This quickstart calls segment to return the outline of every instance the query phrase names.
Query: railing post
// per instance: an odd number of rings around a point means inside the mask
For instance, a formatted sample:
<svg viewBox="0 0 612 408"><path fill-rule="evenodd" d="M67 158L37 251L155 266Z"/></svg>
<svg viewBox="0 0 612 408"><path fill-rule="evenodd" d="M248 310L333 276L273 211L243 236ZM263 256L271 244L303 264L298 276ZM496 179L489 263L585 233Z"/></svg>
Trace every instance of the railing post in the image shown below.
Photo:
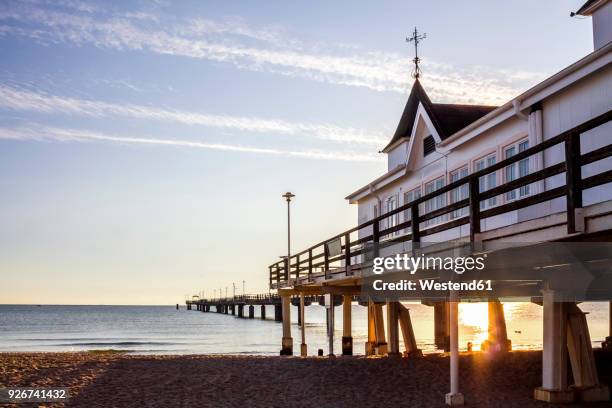
<svg viewBox="0 0 612 408"><path fill-rule="evenodd" d="M269 287L272 288L272 266L269 266Z"/></svg>
<svg viewBox="0 0 612 408"><path fill-rule="evenodd" d="M411 207L411 225L412 243L416 243L420 242L419 215L419 211L418 204L413 204Z"/></svg>
<svg viewBox="0 0 612 408"><path fill-rule="evenodd" d="M329 266L329 255L328 251L327 244L324 243L323 245L324 253L324 268L325 278L326 280L328 276Z"/></svg>
<svg viewBox="0 0 612 408"><path fill-rule="evenodd" d="M299 279L300 275L300 254L296 255L296 282Z"/></svg>
<svg viewBox="0 0 612 408"><path fill-rule="evenodd" d="M567 217L567 225L568 235L583 230L582 225L578 226L576 222L577 211L579 216L583 206L582 193L581 152L579 134L573 133L566 138L565 143L566 175L567 195L566 193Z"/></svg>
<svg viewBox="0 0 612 408"><path fill-rule="evenodd" d="M378 257L379 253L380 232L379 221L378 219L375 219L372 226L373 226L373 258L374 258Z"/></svg>
<svg viewBox="0 0 612 408"><path fill-rule="evenodd" d="M308 251L308 276L309 282L312 278L313 267L312 264L312 256L313 256L312 252L312 248L311 247Z"/></svg>
<svg viewBox="0 0 612 408"><path fill-rule="evenodd" d="M284 274L284 281L286 282L288 281L290 276L289 273L289 258L287 257L285 257L283 261Z"/></svg>
<svg viewBox="0 0 612 408"><path fill-rule="evenodd" d="M351 260L350 239L350 233L346 233L344 237L345 245L345 271L346 275L349 275L349 271L351 264Z"/></svg>
<svg viewBox="0 0 612 408"><path fill-rule="evenodd" d="M476 234L481 233L480 226L480 210L479 189L479 185L478 178L474 177L469 180L469 211L470 233L470 241L474 243Z"/></svg>

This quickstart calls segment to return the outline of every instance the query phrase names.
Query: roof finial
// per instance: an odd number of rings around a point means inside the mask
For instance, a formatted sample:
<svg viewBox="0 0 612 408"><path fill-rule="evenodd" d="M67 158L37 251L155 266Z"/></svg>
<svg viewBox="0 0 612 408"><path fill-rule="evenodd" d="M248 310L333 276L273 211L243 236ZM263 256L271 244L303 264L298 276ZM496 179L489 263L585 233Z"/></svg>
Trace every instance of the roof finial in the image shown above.
<svg viewBox="0 0 612 408"><path fill-rule="evenodd" d="M415 52L415 57L413 60L415 67L413 74L412 73L413 78L418 79L420 76L421 71L419 65L420 60L418 56L418 45L420 41L426 38L426 33L419 35L416 26L412 37L406 38L406 42L414 42Z"/></svg>

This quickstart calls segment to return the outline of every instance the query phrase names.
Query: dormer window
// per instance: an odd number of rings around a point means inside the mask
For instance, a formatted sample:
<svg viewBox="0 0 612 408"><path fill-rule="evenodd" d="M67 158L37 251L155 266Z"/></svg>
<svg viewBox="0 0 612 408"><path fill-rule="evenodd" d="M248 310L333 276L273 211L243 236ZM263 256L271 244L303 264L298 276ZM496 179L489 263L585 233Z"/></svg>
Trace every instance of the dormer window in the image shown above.
<svg viewBox="0 0 612 408"><path fill-rule="evenodd" d="M423 155L424 157L435 151L435 141L432 135L429 135L423 139Z"/></svg>

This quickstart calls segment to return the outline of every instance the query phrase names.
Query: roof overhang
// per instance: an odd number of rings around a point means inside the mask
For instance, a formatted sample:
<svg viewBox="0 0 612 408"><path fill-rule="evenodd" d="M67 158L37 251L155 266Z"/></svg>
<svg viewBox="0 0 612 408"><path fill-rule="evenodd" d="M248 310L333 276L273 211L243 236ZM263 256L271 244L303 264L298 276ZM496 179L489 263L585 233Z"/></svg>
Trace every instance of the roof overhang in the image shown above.
<svg viewBox="0 0 612 408"><path fill-rule="evenodd" d="M609 0L589 0L579 8L575 13L575 14L579 15L588 16L592 15L594 12L602 6L606 4Z"/></svg>

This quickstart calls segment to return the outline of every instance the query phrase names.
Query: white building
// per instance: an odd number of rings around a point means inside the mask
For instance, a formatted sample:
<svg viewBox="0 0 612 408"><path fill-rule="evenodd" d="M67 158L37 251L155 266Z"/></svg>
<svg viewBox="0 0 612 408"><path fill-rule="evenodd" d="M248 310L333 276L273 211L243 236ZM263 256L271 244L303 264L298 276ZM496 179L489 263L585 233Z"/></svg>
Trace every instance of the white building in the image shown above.
<svg viewBox="0 0 612 408"><path fill-rule="evenodd" d="M395 133L382 152L387 155L388 171L348 196L348 202L358 204L358 223L361 224L474 172L482 169L611 110L612 105L612 1L588 1L577 13L583 15L592 15L595 51L499 107L469 105L439 104L431 101L417 79L414 84ZM559 145L538 156L529 158L480 179L480 191L484 191L564 160L563 146ZM481 232L486 232L565 211L565 199L559 198L553 200L481 220ZM484 210L563 185L565 181L564 174L555 176L483 201L479 207ZM581 136L581 154L585 153L609 144L612 133L612 125L607 123ZM418 211L421 215L468 197L468 185L424 203ZM612 200L612 190L606 185L584 191L584 207ZM470 227L465 225L425 237L424 241L442 241L468 236ZM583 168L583 178L612 168L612 160L608 158ZM423 223L422 229L467 215L467 207ZM411 215L406 212L389 217L381 223L381 230L409 220ZM371 229L362 229L359 237L371 234ZM394 232L393 236L401 235L404 230Z"/></svg>

